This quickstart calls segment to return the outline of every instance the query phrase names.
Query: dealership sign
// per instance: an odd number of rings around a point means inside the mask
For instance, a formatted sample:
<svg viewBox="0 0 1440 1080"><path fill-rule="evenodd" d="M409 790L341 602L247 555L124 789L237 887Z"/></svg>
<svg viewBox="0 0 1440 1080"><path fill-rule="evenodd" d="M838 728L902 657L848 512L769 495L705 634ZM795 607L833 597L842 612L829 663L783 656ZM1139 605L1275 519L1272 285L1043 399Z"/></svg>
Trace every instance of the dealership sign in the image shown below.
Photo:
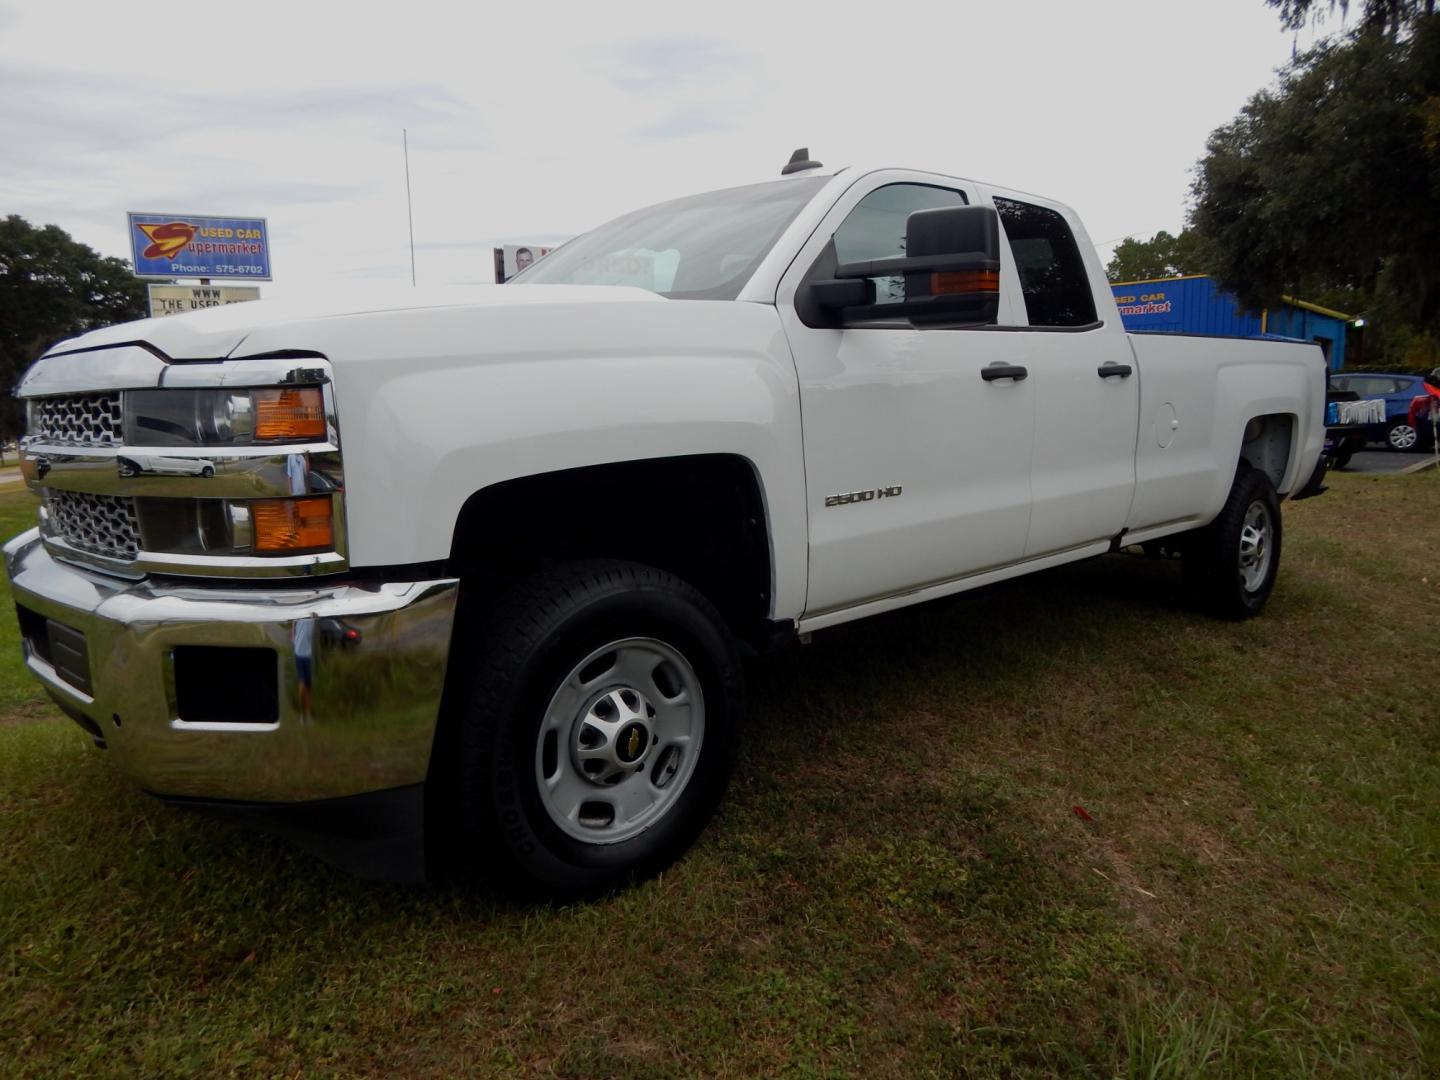
<svg viewBox="0 0 1440 1080"><path fill-rule="evenodd" d="M150 284L148 288L151 317L156 317L186 313L204 308L259 299L261 290L257 287L237 286L195 286Z"/></svg>
<svg viewBox="0 0 1440 1080"><path fill-rule="evenodd" d="M268 233L265 219L140 213L130 212L128 217L134 272L139 277L239 278L266 282L271 279Z"/></svg>

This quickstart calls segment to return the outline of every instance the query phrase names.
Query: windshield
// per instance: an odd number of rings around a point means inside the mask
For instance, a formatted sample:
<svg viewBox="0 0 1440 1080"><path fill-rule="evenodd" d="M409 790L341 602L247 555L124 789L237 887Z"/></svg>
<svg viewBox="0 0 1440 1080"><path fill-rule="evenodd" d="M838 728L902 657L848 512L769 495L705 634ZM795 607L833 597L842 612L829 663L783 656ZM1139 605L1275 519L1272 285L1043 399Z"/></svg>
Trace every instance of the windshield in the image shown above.
<svg viewBox="0 0 1440 1080"><path fill-rule="evenodd" d="M732 188L680 199L643 209L614 220L569 242L512 279L513 284L635 285L670 298L733 300L793 217L827 181L829 177L811 177Z"/></svg>

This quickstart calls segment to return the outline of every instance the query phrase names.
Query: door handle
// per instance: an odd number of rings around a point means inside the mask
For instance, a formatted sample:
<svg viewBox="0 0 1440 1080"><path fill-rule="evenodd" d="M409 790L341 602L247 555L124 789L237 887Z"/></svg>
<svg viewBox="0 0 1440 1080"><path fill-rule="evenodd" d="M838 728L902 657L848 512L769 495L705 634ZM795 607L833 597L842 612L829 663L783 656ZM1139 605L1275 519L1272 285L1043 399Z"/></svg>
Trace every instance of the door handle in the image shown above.
<svg viewBox="0 0 1440 1080"><path fill-rule="evenodd" d="M1013 379L1018 382L1028 378L1028 369L1024 366L995 363L981 369L981 378L988 382L1003 379Z"/></svg>
<svg viewBox="0 0 1440 1080"><path fill-rule="evenodd" d="M1097 368L1098 375L1102 378L1114 377L1127 378L1133 373L1132 365L1108 362Z"/></svg>

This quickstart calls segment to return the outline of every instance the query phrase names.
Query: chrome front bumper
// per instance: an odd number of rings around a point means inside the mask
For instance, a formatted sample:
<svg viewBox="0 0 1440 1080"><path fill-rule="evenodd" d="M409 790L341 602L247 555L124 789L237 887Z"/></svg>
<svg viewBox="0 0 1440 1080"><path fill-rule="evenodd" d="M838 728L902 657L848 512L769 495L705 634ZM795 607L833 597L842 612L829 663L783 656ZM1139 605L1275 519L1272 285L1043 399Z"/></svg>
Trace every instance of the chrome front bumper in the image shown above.
<svg viewBox="0 0 1440 1080"><path fill-rule="evenodd" d="M412 582L226 586L125 581L56 561L33 529L11 540L3 549L16 603L32 629L50 620L83 636L89 676L88 692L61 675L68 665L51 663L30 633L24 641L25 663L63 707L109 748L120 768L146 790L164 796L267 802L298 802L350 796L424 782L428 767L445 673L458 586L454 578ZM189 646L273 651L278 707L263 719L194 722L181 716L176 681L176 649ZM219 697L240 691L221 677L212 690Z"/></svg>

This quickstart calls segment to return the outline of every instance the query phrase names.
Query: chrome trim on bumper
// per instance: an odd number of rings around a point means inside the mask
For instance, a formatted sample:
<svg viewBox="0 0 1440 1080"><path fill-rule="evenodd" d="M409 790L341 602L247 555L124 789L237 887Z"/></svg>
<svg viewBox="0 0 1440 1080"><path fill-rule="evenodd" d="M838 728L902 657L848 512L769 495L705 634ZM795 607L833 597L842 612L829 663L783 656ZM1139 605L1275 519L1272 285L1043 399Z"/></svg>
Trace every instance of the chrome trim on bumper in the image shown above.
<svg viewBox="0 0 1440 1080"><path fill-rule="evenodd" d="M282 579L333 574L346 570L346 558L334 552L271 557L244 555L205 556L141 551L134 560L120 560L79 548L59 537L42 535L42 541L55 558L109 574L137 580L151 574L220 579L249 579L262 588L264 578Z"/></svg>
<svg viewBox="0 0 1440 1080"><path fill-rule="evenodd" d="M344 796L422 782L427 772L443 684L459 582L452 578L406 583L230 588L118 581L56 562L34 528L7 543L3 551L17 604L84 633L90 661L91 694L80 693L26 644L25 664L66 708L90 717L101 729L118 766L144 788L161 795L264 801L301 801ZM279 666L279 721L273 724L187 723L178 717L173 668L175 647L192 645L271 648ZM314 628L308 712L302 704L301 680L305 673L292 644L297 624L334 619L359 632L352 644L332 643Z"/></svg>
<svg viewBox="0 0 1440 1080"><path fill-rule="evenodd" d="M21 473L30 488L38 494L44 486L99 495L248 499L331 493L344 481L338 447L330 443L303 444L282 447L268 446L143 449L125 446L89 448L45 443L26 438L19 453ZM297 453L307 456L304 485L293 485L287 463Z"/></svg>

